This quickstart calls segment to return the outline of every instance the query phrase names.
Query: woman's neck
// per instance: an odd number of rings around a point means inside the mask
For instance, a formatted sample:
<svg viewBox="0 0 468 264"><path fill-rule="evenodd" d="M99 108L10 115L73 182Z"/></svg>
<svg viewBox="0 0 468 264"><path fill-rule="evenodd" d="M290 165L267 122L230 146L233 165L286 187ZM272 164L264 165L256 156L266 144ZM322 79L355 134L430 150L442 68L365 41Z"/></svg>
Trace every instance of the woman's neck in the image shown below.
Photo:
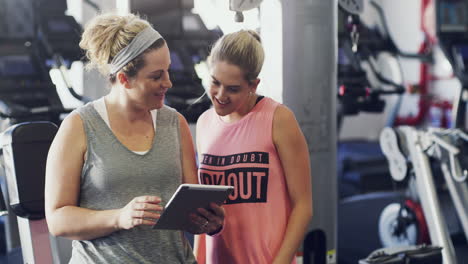
<svg viewBox="0 0 468 264"><path fill-rule="evenodd" d="M257 94L253 93L247 100L247 101L243 107L237 111L222 117L221 118L224 122L229 123L235 122L241 119L249 113L251 112L254 107L255 107L258 96Z"/></svg>
<svg viewBox="0 0 468 264"><path fill-rule="evenodd" d="M118 116L130 122L133 122L146 119L148 118L150 112L146 109L139 108L131 103L126 96L112 90L109 94L104 97L105 102L108 113Z"/></svg>

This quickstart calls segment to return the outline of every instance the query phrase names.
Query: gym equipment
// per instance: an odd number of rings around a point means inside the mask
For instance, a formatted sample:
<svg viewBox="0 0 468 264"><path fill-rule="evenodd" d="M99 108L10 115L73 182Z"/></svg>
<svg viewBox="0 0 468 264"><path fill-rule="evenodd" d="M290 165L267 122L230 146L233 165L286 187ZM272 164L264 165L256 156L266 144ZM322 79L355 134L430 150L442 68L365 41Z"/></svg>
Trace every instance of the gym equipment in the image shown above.
<svg viewBox="0 0 468 264"><path fill-rule="evenodd" d="M355 115L362 111L367 112L382 112L385 106L385 102L380 97L381 95L400 94L405 91L405 87L383 76L378 70L375 63L379 54L385 52L396 58L400 57L422 59L428 59L418 54L406 53L398 49L388 33L387 23L382 9L375 2L371 1L371 5L377 12L381 20L386 36L375 29L372 29L360 22L359 12L364 7L359 7L358 3L350 4L349 1L340 1L339 23L339 29L338 33L339 39L338 76L338 95L340 106L338 113L339 115L339 122L342 116L351 115ZM368 64L372 75L376 77L378 84L371 84L368 78L368 72L361 67L363 62ZM389 86L393 89L382 89L383 85ZM350 6L355 8L350 12Z"/></svg>
<svg viewBox="0 0 468 264"><path fill-rule="evenodd" d="M403 84L398 83L384 76L378 69L376 62L381 54L386 54L397 61L401 58L409 58L424 61L431 61L430 54L418 54L408 53L400 50L391 37L383 10L376 2L370 1L370 7L375 10L382 25L382 31L370 27L360 22L359 11L364 8L359 5L359 1L340 1L339 21L338 72L338 103L337 115L339 133L342 121L346 116L359 114L361 112L379 113L384 111L385 103L382 97L388 95L400 95L406 90ZM385 157L381 151L378 142L359 140L352 141L342 141L338 143L338 163L339 197L342 198L374 191L386 191L394 189L395 185L390 177ZM399 108L398 102L388 118L387 124L392 125ZM375 81L370 81L369 76L375 76ZM402 71L400 66L397 62L398 70ZM363 64L368 65L365 69Z"/></svg>
<svg viewBox="0 0 468 264"><path fill-rule="evenodd" d="M442 247L442 254L444 263L456 263L457 259L446 220L441 207L440 192L435 182L429 158L433 158L440 163L446 186L452 200L465 237L468 238L468 187L465 182L467 171L466 155L460 150L465 148L468 140L468 135L457 129L450 129L430 128L422 130L407 126L402 126L395 128L386 128L382 131L380 141L390 165L393 179L399 181L407 180L409 188L408 195L412 200L420 202L429 234L431 243Z"/></svg>
<svg viewBox="0 0 468 264"><path fill-rule="evenodd" d="M391 178L386 159L380 148L378 142L366 140L340 140L337 145L337 169L338 189L339 199L343 199L350 196L363 194L372 192L393 190L394 184Z"/></svg>
<svg viewBox="0 0 468 264"><path fill-rule="evenodd" d="M393 188L385 158L379 147L378 143L362 140L338 141L337 162L339 196L337 225L338 231L338 263L349 264L354 264L366 256L380 244L378 233L378 216L382 209L389 204L400 199L401 194L386 192ZM337 77L338 93L337 126L340 132L342 120L348 115L356 115L362 112L380 113L384 110L385 102L381 97L387 94L399 94L406 90L403 86L387 78L380 73L375 62L382 52L397 58L398 52L391 38L361 23L359 15L364 8L363 1L339 1L338 22L338 73ZM366 236L361 237L359 243L355 243L356 239L355 233L348 230L366 230ZM372 82L368 79L369 74L376 77L376 82ZM365 212L366 216L364 219L358 212ZM363 64L370 65L364 69Z"/></svg>
<svg viewBox="0 0 468 264"><path fill-rule="evenodd" d="M428 245L418 245L420 246L402 247L397 247L381 249L377 250L373 252L365 259L359 261L359 264L441 264L442 262L441 249L442 248Z"/></svg>
<svg viewBox="0 0 468 264"><path fill-rule="evenodd" d="M72 62L80 59L82 55L78 45L81 29L73 17L65 15L66 1L57 0L49 1L41 0L37 1L25 0L20 1L2 0L7 13L13 14L18 13L21 7L28 13L27 17L20 15L0 18L0 27L8 29L0 39L0 117L5 119L1 121L7 125L33 120L47 120L60 124L60 114L68 111L64 108L57 93L56 88L50 77L49 72L53 67L66 71ZM84 99L77 94L69 84L69 91L79 99ZM24 30L19 32L14 30L17 25L23 25ZM27 20L30 24L22 24Z"/></svg>
<svg viewBox="0 0 468 264"><path fill-rule="evenodd" d="M358 15L363 11L364 5L363 0L339 0L339 6L345 10L349 13L356 15Z"/></svg>
<svg viewBox="0 0 468 264"><path fill-rule="evenodd" d="M248 1L242 0L229 0L229 9L235 12L236 12L235 17L235 22L242 22L244 21L244 17L242 12L247 11L251 9L256 8L260 5L263 0L252 0Z"/></svg>
<svg viewBox="0 0 468 264"><path fill-rule="evenodd" d="M360 22L359 11L364 8L356 1L340 1L339 21L338 71L338 96L337 119L338 132L340 131L342 120L347 116L356 115L362 112L379 113L384 111L385 103L382 96L402 94L405 90L404 86L386 77L380 72L376 63L380 55L385 54L398 61L399 57L421 60L430 60L430 56L408 53L400 50L391 38L384 13L381 7L373 1L370 2L370 7L376 10L383 28L381 32ZM390 179L385 157L381 152L378 142L362 141L353 141L338 142L338 164L339 194L341 198L373 191L385 191L390 190L394 187ZM399 106L398 102L388 119L387 124L393 124ZM375 81L370 81L369 76L375 76ZM397 63L398 69L401 73L401 66ZM369 151L369 155L365 156L365 151ZM363 65L369 65L364 69Z"/></svg>
<svg viewBox="0 0 468 264"><path fill-rule="evenodd" d="M30 41L22 39L0 39L0 116L3 120L0 123L12 124L32 120L50 120L58 124L60 119L60 114L66 111L63 106L57 93L56 88L48 76L48 71L41 62L45 61L37 54L40 50L37 42Z"/></svg>
<svg viewBox="0 0 468 264"><path fill-rule="evenodd" d="M462 87L453 105L452 114L452 125L456 128L466 129L466 110L468 82L468 76L467 72L468 62L468 15L467 11L468 5L468 1L464 0L436 0L436 6L437 36L439 41L439 45L452 66L454 74L461 82Z"/></svg>
<svg viewBox="0 0 468 264"><path fill-rule="evenodd" d="M59 97L55 86L50 77L49 71L54 68L60 69L66 82L66 71L73 61L80 59L82 55L78 45L81 32L81 28L71 16L64 15L67 8L66 1L58 0L0 0L1 10L5 15L0 17L0 28L4 29L0 38L0 132L12 125L29 121L50 121L59 125L62 119L62 114L70 112L72 109L65 109ZM9 213L2 221L5 231L6 250L8 255L20 247L20 237L17 221L15 214L10 205L8 209ZM5 201L10 204L9 197L14 194L13 187L6 185L4 189ZM78 95L68 83L69 90L76 98L86 100L82 96Z"/></svg>
<svg viewBox="0 0 468 264"><path fill-rule="evenodd" d="M381 146L389 161L391 174L397 185L408 184L412 187L410 196L405 192L382 208L382 214L378 216L377 221L380 236L374 246L382 242L382 246L399 245L406 248L411 245L430 242L429 235L433 244L443 247L442 254L446 263L456 263L457 260L450 236L454 232L448 228L440 228L448 223L450 227L463 225L466 221L463 216L454 223L443 214L444 209L450 208L457 212L457 216L466 215L464 202L459 200L467 200L463 189L466 184L452 184L455 191L449 192L449 198L454 200L459 205L440 207L440 200L445 201L440 193L428 191L432 188L436 188L431 173L428 177L427 172L432 170L428 163L421 165L424 158L440 159L445 180L449 176L448 185L458 177L460 181L465 177L458 162L454 156L446 153L453 153L453 148L448 147L442 140L432 139L435 145L446 147L438 152L445 153L445 158L437 157L414 148L420 142L413 137L404 135L403 144L397 145L397 137L401 138L385 129L381 134L386 136L387 140L395 143ZM364 95L369 95L371 91L366 91L361 88L360 96L348 96L347 100L341 100L349 107L344 113L352 114L367 110L361 102L366 102ZM368 202L357 197L349 197L357 199L343 199L340 209L344 210L352 205L356 209L360 206L365 209L367 214L375 213L374 208ZM359 54L361 35L352 35L355 31L351 25L350 35L348 41L346 54ZM390 40L386 46L393 54L430 62L430 54L402 54ZM344 80L351 84L366 83L364 74L358 74L346 79L346 74ZM358 56L356 60L348 63L348 69L356 70L363 58ZM369 54L379 51L380 47L371 43L366 43ZM339 258L352 246L346 244L339 247ZM384 29L386 24L380 8L375 3L371 2L378 12L383 21ZM373 109L378 111L378 101L368 101L376 103ZM401 153L400 147L408 150L407 154ZM415 162L419 164L419 172L414 167ZM339 222L339 229L346 224ZM361 51L363 57L368 53ZM424 189L422 195L418 189ZM383 262L368 262L370 263L388 263ZM359 95L358 88L355 94ZM391 263L401 263L399 262L387 262ZM347 230L342 227L341 230Z"/></svg>
<svg viewBox="0 0 468 264"><path fill-rule="evenodd" d="M421 202L424 214L429 227L429 231L432 243L443 246L442 254L445 263L456 263L456 254L451 237L453 224L446 224L450 219L442 211L448 205L440 206L444 194L448 192L459 226L466 242L468 231L468 193L466 183L467 174L466 135L463 131L466 127L467 74L466 69L468 55L467 50L468 44L468 17L467 13L468 1L460 0L437 0L436 4L437 34L440 46L452 66L455 76L460 80L462 87L455 101L453 109L452 126L459 129L442 130L433 128L422 130L408 127L388 128L383 130L381 136L382 149L388 157L392 177L397 181L408 181L411 199ZM443 177L443 183L434 183L438 179L433 178L432 169L429 163L429 158L438 161ZM445 186L446 190L440 190Z"/></svg>
<svg viewBox="0 0 468 264"><path fill-rule="evenodd" d="M24 263L54 263L61 263L58 259L57 250L52 250L47 225L45 218L44 203L45 169L47 154L51 143L58 129L56 125L50 122L28 122L14 125L3 132L1 140L1 145L3 153L10 205L13 211L18 217L18 222Z"/></svg>
<svg viewBox="0 0 468 264"><path fill-rule="evenodd" d="M385 207L380 216L378 233L383 246L388 247L398 245L403 245L407 246L419 244L418 237L419 230L423 228L417 228L418 221L416 211L410 211L410 206L403 206L397 203L393 203ZM411 204L412 200L407 200L406 203Z"/></svg>
<svg viewBox="0 0 468 264"><path fill-rule="evenodd" d="M341 199L338 205L338 221L337 225L338 233L338 264L356 264L359 260L367 257L369 253L382 246L379 235L379 218L382 211L388 205L401 200L405 195L399 191L380 191L363 194L354 195ZM356 234L360 235L357 238Z"/></svg>
<svg viewBox="0 0 468 264"><path fill-rule="evenodd" d="M6 215L8 213L5 201L4 202L3 194L0 188L0 216Z"/></svg>

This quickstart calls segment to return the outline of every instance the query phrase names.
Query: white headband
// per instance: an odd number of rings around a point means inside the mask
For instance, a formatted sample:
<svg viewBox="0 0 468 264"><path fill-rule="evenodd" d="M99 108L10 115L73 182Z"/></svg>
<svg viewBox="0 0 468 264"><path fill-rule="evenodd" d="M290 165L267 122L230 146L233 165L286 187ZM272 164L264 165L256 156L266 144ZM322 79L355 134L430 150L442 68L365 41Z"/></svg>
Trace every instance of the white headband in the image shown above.
<svg viewBox="0 0 468 264"><path fill-rule="evenodd" d="M109 65L110 69L110 74L112 75L116 73L121 69L127 64L151 46L154 42L163 37L159 33L150 26L149 26L143 30L136 35L130 43L130 44L118 52L118 53L113 59Z"/></svg>

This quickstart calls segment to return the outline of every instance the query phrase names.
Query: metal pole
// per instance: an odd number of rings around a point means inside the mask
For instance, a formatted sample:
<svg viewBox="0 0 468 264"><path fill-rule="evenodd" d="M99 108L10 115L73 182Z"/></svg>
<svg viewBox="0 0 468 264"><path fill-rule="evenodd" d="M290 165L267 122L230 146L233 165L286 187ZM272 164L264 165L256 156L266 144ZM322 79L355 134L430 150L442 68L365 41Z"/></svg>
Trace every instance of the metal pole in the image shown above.
<svg viewBox="0 0 468 264"><path fill-rule="evenodd" d="M336 241L337 188L336 165L336 89L337 17L337 0L297 0L295 1L282 1L283 33L283 103L294 112L308 143L311 160L313 211L313 220L308 230L313 231L319 230L325 232L327 263L336 263Z"/></svg>
<svg viewBox="0 0 468 264"><path fill-rule="evenodd" d="M425 218L427 223L432 244L443 247L442 251L443 261L444 264L452 264L457 263L454 247L449 234L448 229L441 210L428 158L424 152L421 141L423 135L413 127L404 126L399 128L404 133L407 140L407 145L416 177L416 182L417 190L422 206Z"/></svg>

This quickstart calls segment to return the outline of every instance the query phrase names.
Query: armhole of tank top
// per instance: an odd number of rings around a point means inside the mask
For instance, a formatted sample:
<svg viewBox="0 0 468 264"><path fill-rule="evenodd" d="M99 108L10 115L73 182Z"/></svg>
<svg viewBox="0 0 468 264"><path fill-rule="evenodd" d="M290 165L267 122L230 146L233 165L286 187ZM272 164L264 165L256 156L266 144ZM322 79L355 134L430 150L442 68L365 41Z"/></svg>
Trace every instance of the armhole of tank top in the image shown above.
<svg viewBox="0 0 468 264"><path fill-rule="evenodd" d="M87 161L88 161L89 146L90 144L88 136L88 131L85 119L83 116L84 115L85 115L84 111L78 111L78 115L82 123L85 140L86 148L83 159L83 164L81 172L80 179L82 182L84 179L84 172L88 169L89 165ZM85 110L85 111L89 111L90 110ZM94 108L94 104L93 102L93 106Z"/></svg>
<svg viewBox="0 0 468 264"><path fill-rule="evenodd" d="M281 105L281 104L275 101L271 101L273 102L270 102L270 107L272 108L271 121L271 125L270 134L271 142L275 148L277 148L276 147L273 136L274 122L275 115Z"/></svg>

